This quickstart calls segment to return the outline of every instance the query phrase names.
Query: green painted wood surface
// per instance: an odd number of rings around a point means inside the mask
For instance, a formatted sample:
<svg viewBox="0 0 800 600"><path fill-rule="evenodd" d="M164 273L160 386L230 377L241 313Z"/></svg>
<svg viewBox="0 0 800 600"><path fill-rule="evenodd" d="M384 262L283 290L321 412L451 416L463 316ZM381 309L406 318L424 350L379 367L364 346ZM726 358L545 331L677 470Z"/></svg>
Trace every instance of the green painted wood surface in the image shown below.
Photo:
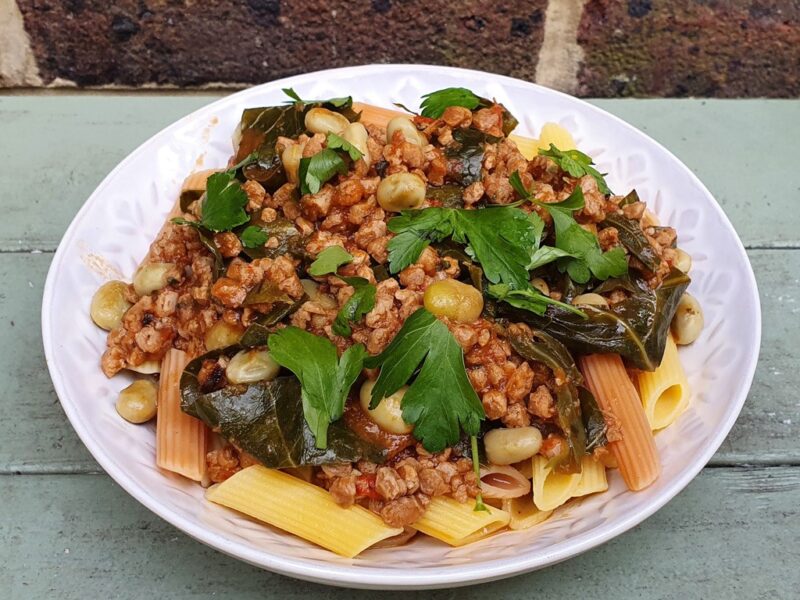
<svg viewBox="0 0 800 600"><path fill-rule="evenodd" d="M170 122L212 100L214 96L101 96L0 97L0 249L0 365L0 536L0 598L232 597L239 598L373 598L377 593L339 591L266 573L210 550L152 515L102 474L69 425L56 398L44 364L39 326L42 288L52 252L71 218L104 175L133 148ZM402 595L423 598L517 598L586 596L598 592L618 598L791 598L797 595L799 553L800 445L798 438L800 373L796 340L800 338L800 215L797 208L800 172L794 165L800 130L800 101L604 100L595 103L649 132L688 164L717 196L745 242L759 283L764 319L762 353L753 387L738 423L710 464L682 494L645 523L604 546L553 568L501 582L462 590Z"/></svg>
<svg viewBox="0 0 800 600"><path fill-rule="evenodd" d="M627 598L656 599L790 599L800 586L800 547L793 522L799 520L800 471L790 468L706 469L680 496L640 526L602 546L569 561L541 571L498 582L457 590L409 593L342 590L296 581L257 569L209 549L154 516L103 475L12 476L0 478L0 491L5 511L28 516L23 521L3 519L0 523L0 564L10 567L0 571L0 589L10 591L12 598L50 598L84 600L94 598L230 598L234 599L419 600L425 599L500 600Z"/></svg>

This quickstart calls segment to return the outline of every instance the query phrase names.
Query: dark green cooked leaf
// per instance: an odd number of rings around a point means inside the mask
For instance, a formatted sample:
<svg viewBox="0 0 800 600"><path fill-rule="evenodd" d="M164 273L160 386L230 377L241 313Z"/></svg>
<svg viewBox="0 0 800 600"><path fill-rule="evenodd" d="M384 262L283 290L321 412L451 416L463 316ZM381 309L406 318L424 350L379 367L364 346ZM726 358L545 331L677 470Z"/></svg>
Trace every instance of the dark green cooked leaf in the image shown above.
<svg viewBox="0 0 800 600"><path fill-rule="evenodd" d="M648 371L654 371L661 362L671 321L680 298L690 281L686 275L674 269L657 290L651 290L643 279L631 277L630 283L635 292L629 292L629 298L606 309L589 306L582 307L589 319L583 319L576 315L556 307L551 308L542 316L501 305L497 306L498 314L514 321L527 323L540 330L544 329L576 354L613 353L621 354L633 367Z"/></svg>
<svg viewBox="0 0 800 600"><path fill-rule="evenodd" d="M586 451L586 436L581 413L581 405L577 386L582 382L582 377L566 347L553 337L542 331L516 325L512 325L508 331L508 339L515 351L527 360L542 362L553 370L556 382L556 402L557 420L567 440L569 451L563 455L556 457L555 464L560 472L573 472L580 471L581 461Z"/></svg>
<svg viewBox="0 0 800 600"><path fill-rule="evenodd" d="M604 417L594 397L588 389L584 387L578 387L582 417L586 435L586 453L591 454L594 450L607 444L607 425Z"/></svg>
<svg viewBox="0 0 800 600"><path fill-rule="evenodd" d="M200 392L196 376L205 357L219 356L220 350L190 362L181 379L182 409L188 414L200 419L234 445L254 457L268 468L281 468L351 462L363 459L380 463L384 461L386 452L360 439L340 421L330 424L327 434L327 448L321 449L316 446L315 439L303 416L302 396L300 382L294 376L280 376L274 380L241 385L230 385L218 391L206 394Z"/></svg>
<svg viewBox="0 0 800 600"><path fill-rule="evenodd" d="M602 224L603 227L612 227L616 228L619 234L619 239L622 244L630 253L641 261L649 271L656 272L661 262L661 260L654 249L645 236L638 221L628 218L621 214L608 214Z"/></svg>

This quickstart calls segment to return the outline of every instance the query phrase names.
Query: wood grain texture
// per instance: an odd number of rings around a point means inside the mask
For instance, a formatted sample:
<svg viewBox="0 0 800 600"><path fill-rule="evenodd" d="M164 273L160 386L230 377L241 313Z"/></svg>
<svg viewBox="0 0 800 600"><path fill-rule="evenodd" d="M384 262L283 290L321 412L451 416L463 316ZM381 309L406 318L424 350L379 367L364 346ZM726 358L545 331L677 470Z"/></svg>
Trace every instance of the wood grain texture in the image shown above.
<svg viewBox="0 0 800 600"><path fill-rule="evenodd" d="M39 308L44 280L52 254L5 253L0 255L0 280L7 284L0 294L0 339L11 341L0 345L0 359L5 367L0 393L0 466L0 472L96 472L99 468L83 446L67 421L58 402L45 367L40 337ZM800 406L796 392L800 387L800 372L796 367L796 351L794 341L800 337L800 279L800 252L789 250L750 250L750 257L758 280L764 316L763 342L760 360L752 389L739 420L711 464L728 465L741 463L762 464L800 464L800 446L797 441ZM97 399L110 402L115 399Z"/></svg>
<svg viewBox="0 0 800 600"><path fill-rule="evenodd" d="M779 599L793 597L800 583L798 534L800 470L789 468L707 469L668 505L635 529L588 553L545 570L489 584L462 589L431 592L375 592L334 589L290 579L259 570L201 545L146 510L104 475L0 476L0 492L6 512L21 518L0 520L0 587L12 598L58 598L63 600L93 598L195 598L278 599L325 598L331 600L486 599L575 598L594 597L599 589L603 597L656 599L705 598Z"/></svg>
<svg viewBox="0 0 800 600"><path fill-rule="evenodd" d="M3 191L4 218L0 224L0 250L54 249L72 217L107 173L123 158L148 137L179 118L221 96L170 96L145 94L126 96L0 96L0 140L15 140L10 144L0 144L0 187ZM800 247L800 236L794 222L784 218L800 188L800 170L795 168L793 146L800 137L800 101L752 100L731 102L723 100L598 100L592 102L639 127L665 145L694 170L720 201L746 245L753 247ZM35 174L36 185L20 174Z"/></svg>

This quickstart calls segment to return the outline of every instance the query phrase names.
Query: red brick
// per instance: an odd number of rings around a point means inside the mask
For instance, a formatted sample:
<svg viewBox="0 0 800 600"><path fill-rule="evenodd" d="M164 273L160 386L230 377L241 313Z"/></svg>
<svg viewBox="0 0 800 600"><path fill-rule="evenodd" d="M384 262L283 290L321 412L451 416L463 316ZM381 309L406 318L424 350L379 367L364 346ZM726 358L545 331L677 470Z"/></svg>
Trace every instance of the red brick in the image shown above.
<svg viewBox="0 0 800 600"><path fill-rule="evenodd" d="M585 7L577 39L586 52L579 76L581 94L587 96L691 96L734 97L747 96L800 97L800 2L789 0L678 0L669 2L654 0L590 0Z"/></svg>
<svg viewBox="0 0 800 600"><path fill-rule="evenodd" d="M44 82L60 77L84 86L162 84L193 86L209 83L254 84L289 75L331 67L378 62L400 62L442 64L482 69L532 80L542 39L546 1L478 0L451 2L444 0L300 1L262 0L231 1L125 0L112 3L98 0L18 0Z"/></svg>

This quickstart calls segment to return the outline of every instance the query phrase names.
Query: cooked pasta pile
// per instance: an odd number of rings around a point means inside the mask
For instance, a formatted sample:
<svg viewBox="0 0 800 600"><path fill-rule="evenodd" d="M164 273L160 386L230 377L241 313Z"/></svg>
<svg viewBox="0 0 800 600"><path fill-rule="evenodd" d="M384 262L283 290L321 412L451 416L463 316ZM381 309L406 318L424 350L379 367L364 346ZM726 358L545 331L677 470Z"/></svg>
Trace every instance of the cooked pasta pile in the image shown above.
<svg viewBox="0 0 800 600"><path fill-rule="evenodd" d="M617 468L629 490L642 490L659 477L660 463L652 432L672 424L689 405L689 391L676 346L694 342L702 328L702 309L686 291L691 258L677 246L677 231L660 223L634 191L618 196L564 128L544 123L538 140L513 135L517 120L502 105L459 87L425 94L418 115L353 103L351 97L306 101L289 88L285 105L244 110L228 166L188 175L175 208L130 283L104 283L92 300L91 317L109 334L101 365L108 377L130 370L140 376L116 400L119 415L135 424L156 418L157 465L207 486L207 498L350 558L369 548L405 544L419 532L458 547L502 530L534 527L571 499L608 490L607 469Z"/></svg>

